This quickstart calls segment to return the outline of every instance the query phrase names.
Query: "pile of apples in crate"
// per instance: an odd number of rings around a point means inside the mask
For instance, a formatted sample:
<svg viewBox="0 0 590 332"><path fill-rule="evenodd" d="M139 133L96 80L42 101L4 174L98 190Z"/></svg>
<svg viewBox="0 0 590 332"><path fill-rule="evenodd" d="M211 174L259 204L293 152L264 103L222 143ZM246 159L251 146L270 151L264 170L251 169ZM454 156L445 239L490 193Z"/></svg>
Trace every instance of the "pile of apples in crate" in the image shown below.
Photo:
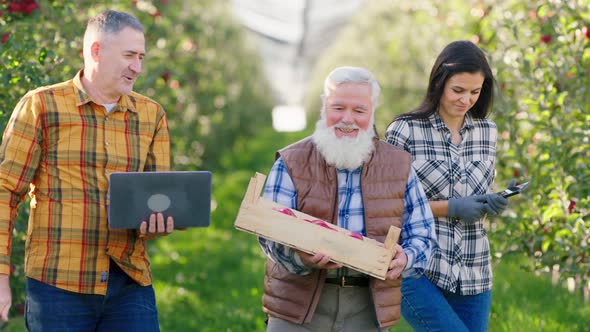
<svg viewBox="0 0 590 332"><path fill-rule="evenodd" d="M365 238L361 234L338 227L323 220L317 219L307 219L303 218L304 221L320 226L333 231L342 232L351 237L362 241ZM292 216L297 218L297 216L291 209L287 208L273 208L273 210L280 212L287 215Z"/></svg>

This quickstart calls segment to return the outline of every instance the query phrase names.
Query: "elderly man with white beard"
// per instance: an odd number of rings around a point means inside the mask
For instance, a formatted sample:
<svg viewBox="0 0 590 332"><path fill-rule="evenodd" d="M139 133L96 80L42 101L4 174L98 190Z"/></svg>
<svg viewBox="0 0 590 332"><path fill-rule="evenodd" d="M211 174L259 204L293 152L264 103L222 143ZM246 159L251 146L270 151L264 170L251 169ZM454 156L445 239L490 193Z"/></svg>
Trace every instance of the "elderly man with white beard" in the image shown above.
<svg viewBox="0 0 590 332"><path fill-rule="evenodd" d="M334 263L326 253L308 254L262 238L258 239L268 258L264 283L263 309L268 315L267 331L355 331L380 331L400 321L401 277L420 276L426 267L435 241L432 213L420 183L411 166L411 156L404 151L379 140L374 129L374 114L381 90L373 75L366 69L354 67L340 67L333 70L324 81L321 115L313 135L280 150L265 185L264 196L287 207L301 211L376 240L383 242L391 225L401 228L400 243L396 245L396 253L389 265L386 280L380 280Z"/></svg>

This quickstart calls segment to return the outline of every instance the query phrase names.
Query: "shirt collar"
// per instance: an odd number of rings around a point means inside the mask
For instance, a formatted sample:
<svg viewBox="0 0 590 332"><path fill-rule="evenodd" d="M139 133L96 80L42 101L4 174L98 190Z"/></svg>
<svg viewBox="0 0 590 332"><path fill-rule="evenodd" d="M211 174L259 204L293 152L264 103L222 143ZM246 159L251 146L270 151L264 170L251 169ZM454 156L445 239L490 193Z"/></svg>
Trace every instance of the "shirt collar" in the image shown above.
<svg viewBox="0 0 590 332"><path fill-rule="evenodd" d="M434 129L438 131L446 131L450 130L448 128L438 113L439 112L436 112L429 117L429 121L430 121ZM464 132L466 130L470 130L474 128L475 127L474 122L472 117L468 112L465 116L463 125L460 131L460 132Z"/></svg>
<svg viewBox="0 0 590 332"><path fill-rule="evenodd" d="M77 93L77 97L76 106L80 106L90 102L93 102L91 98L84 88L84 87L81 81L83 74L83 70L80 70L76 75L73 80L73 84ZM137 113L135 98L129 95L123 95L119 100L113 111L119 110L123 112L128 110Z"/></svg>
<svg viewBox="0 0 590 332"><path fill-rule="evenodd" d="M340 173L347 173L351 174L360 173L362 169L364 164L352 170L346 169L337 169L337 172Z"/></svg>

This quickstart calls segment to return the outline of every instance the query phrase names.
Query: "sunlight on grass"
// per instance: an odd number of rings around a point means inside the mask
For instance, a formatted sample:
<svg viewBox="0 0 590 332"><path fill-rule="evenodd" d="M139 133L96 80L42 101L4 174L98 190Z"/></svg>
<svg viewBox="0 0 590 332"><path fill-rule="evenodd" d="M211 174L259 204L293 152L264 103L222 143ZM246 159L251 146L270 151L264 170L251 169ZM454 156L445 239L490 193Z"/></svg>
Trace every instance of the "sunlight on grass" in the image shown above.
<svg viewBox="0 0 590 332"><path fill-rule="evenodd" d="M561 331L565 332L576 331L590 331L590 306L584 304L580 294L570 294L565 288L553 286L547 276L536 277L533 273L522 271L519 266L519 262L522 258L508 257L494 269L495 281L493 294L492 313L490 321L490 331L519 331L525 329L531 331Z"/></svg>
<svg viewBox="0 0 590 332"><path fill-rule="evenodd" d="M265 260L255 236L235 230L227 219L219 227L181 231L152 242L149 250L154 277L154 282L162 331L248 332L265 330L264 323L265 317L261 307L262 288ZM519 258L507 257L502 263L494 267L495 282L494 286L490 332L533 331L570 332L590 330L590 306L584 304L579 294L571 294L563 288L553 286L548 278L537 276L519 269ZM22 317L14 317L4 331L25 331ZM408 332L413 330L403 320L390 331Z"/></svg>
<svg viewBox="0 0 590 332"><path fill-rule="evenodd" d="M195 292L190 291L183 287L172 287L165 283L161 282L154 282L154 288L159 297L159 304L160 312L164 312L167 310L164 308L169 308L178 303L181 303L186 306L199 307L203 305L203 303Z"/></svg>
<svg viewBox="0 0 590 332"><path fill-rule="evenodd" d="M264 331L264 316L261 306L262 286L265 260L254 236L231 229L211 229L193 229L173 234L152 243L150 251L154 276L154 282L162 331L242 332ZM519 258L507 257L502 263L494 267L495 282L489 332L538 331L565 332L590 331L590 306L584 304L579 294L571 294L563 287L554 287L547 277L537 277L532 273L521 271L519 267ZM3 331L20 332L25 330L22 317L14 317ZM408 332L413 330L403 320L390 331Z"/></svg>
<svg viewBox="0 0 590 332"><path fill-rule="evenodd" d="M178 331L196 328L200 331L264 331L264 316L261 306L262 285L265 260L255 236L229 228L195 229L177 233L157 241L151 251L162 327L163 331ZM574 296L561 287L553 287L548 279L519 269L518 259L509 258L494 268L495 278L490 332L535 331L587 331L590 324L590 309L582 303L581 296ZM413 331L404 320L391 331Z"/></svg>
<svg viewBox="0 0 590 332"><path fill-rule="evenodd" d="M183 232L179 232L157 241L156 246L150 251L160 313L162 330L167 331L195 330L202 331L263 331L265 318L261 308L261 290L265 261L254 237L231 229L193 229ZM178 289L184 289L183 293L178 294ZM167 317L177 317L168 320Z"/></svg>

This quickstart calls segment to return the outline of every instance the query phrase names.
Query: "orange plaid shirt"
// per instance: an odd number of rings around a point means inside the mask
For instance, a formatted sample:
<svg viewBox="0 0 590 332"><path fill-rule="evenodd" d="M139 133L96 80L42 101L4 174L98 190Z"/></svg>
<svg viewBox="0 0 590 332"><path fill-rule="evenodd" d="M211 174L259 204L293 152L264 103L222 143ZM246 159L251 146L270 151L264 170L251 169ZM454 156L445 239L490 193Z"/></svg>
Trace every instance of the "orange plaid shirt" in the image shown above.
<svg viewBox="0 0 590 332"><path fill-rule="evenodd" d="M136 93L122 97L109 115L104 107L93 102L81 84L82 70L71 80L31 91L25 95L16 107L5 130L0 151L0 274L9 274L13 223L18 207L28 190L31 198L31 206L25 255L25 272L27 276L69 291L90 294L106 294L110 258L117 262L126 273L141 285L150 285L152 280L145 243L135 230L113 230L108 228L108 181L110 173L129 171L164 171L170 168L170 146L167 120L163 108L153 100Z"/></svg>

